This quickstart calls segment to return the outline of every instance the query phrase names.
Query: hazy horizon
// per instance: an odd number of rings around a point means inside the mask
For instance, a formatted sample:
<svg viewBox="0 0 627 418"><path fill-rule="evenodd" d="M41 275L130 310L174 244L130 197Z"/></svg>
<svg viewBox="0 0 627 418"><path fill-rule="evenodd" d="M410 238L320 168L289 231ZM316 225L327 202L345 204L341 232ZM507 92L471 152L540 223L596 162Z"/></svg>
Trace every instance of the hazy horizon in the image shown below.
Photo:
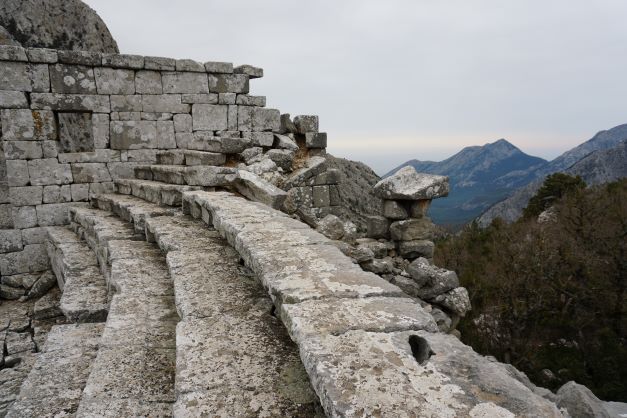
<svg viewBox="0 0 627 418"><path fill-rule="evenodd" d="M604 130L626 122L623 99L627 94L627 31L623 31L627 2L608 0L591 3L584 0L556 0L549 3L536 0L503 3L495 0L432 2L424 0L391 0L384 3L371 0L358 0L306 2L302 0L237 0L226 2L190 0L169 3L164 0L86 0L105 21L123 53L223 61L260 66L265 69L265 77L251 82L251 94L267 96L268 106L292 114L319 114L321 129L329 134L328 152L338 156L366 162L381 174L410 159L442 160L470 145L481 145L505 138L528 154L550 160Z"/></svg>

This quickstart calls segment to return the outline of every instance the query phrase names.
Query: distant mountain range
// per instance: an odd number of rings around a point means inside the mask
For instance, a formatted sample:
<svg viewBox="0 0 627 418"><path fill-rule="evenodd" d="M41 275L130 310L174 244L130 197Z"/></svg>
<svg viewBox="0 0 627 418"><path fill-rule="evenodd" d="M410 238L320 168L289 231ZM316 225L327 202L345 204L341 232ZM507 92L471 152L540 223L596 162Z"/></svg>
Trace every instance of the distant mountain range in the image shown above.
<svg viewBox="0 0 627 418"><path fill-rule="evenodd" d="M430 215L437 224L459 225L464 224L476 218L483 224L487 224L497 216L509 221L517 219L530 198L541 184L546 175L560 171L581 175L588 184L596 184L626 176L625 140L627 140L627 123L596 134L593 138L568 151L551 161L528 155L504 139L481 146L466 147L452 157L440 162L411 160L390 171L384 177L389 176L401 168L410 165L420 172L450 176L451 191L449 197L435 200L431 205Z"/></svg>

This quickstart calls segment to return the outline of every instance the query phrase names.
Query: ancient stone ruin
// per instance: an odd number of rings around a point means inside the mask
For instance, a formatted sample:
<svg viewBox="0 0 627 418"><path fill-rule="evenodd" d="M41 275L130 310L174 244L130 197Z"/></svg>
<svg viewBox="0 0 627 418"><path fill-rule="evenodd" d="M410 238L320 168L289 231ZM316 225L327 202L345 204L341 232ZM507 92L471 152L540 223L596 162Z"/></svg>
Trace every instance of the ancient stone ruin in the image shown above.
<svg viewBox="0 0 627 418"><path fill-rule="evenodd" d="M1 46L0 51L0 116L2 131L0 166L0 337L0 416L17 417L62 416L197 416L464 417L562 417L550 392L536 387L517 369L479 355L457 339L456 323L471 307L455 273L433 266L433 227L425 212L431 199L448 194L448 179L404 170L376 185L374 193L386 200L380 214L368 214L368 229L359 228L341 211L340 173L326 164L327 134L320 132L317 116L291 116L265 107L266 98L249 94L249 81L263 76L263 70L253 66L107 53Z"/></svg>

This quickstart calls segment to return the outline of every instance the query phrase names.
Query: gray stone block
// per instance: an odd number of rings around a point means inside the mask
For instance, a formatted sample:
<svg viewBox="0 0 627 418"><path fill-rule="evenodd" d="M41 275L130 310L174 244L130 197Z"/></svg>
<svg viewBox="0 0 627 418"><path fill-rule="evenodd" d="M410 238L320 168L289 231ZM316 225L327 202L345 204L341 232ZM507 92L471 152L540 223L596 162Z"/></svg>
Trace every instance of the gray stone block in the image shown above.
<svg viewBox="0 0 627 418"><path fill-rule="evenodd" d="M43 153L41 145L42 141L6 141L4 144L4 155L7 159L20 160L39 159L43 157Z"/></svg>
<svg viewBox="0 0 627 418"><path fill-rule="evenodd" d="M4 140L57 140L56 122L52 112L45 110L11 109L3 109L0 113L2 121L2 134Z"/></svg>
<svg viewBox="0 0 627 418"><path fill-rule="evenodd" d="M181 99L182 103L196 104L197 103L212 104L218 104L219 95L215 93L204 93L200 94L183 94Z"/></svg>
<svg viewBox="0 0 627 418"><path fill-rule="evenodd" d="M213 73L224 73L226 74L233 73L234 69L232 63L224 62L206 62L204 65L206 72Z"/></svg>
<svg viewBox="0 0 627 418"><path fill-rule="evenodd" d="M102 62L102 54L98 52L84 51L62 50L58 50L58 58L59 62L63 63L72 64L76 64L90 66L100 66Z"/></svg>
<svg viewBox="0 0 627 418"><path fill-rule="evenodd" d="M25 245L32 244L44 244L47 239L47 230L43 227L36 227L34 228L30 228L21 230L22 236L22 240Z"/></svg>
<svg viewBox="0 0 627 418"><path fill-rule="evenodd" d="M136 93L141 94L162 94L163 90L161 77L161 73L157 71L151 71L145 70L143 71L138 71L135 76Z"/></svg>
<svg viewBox="0 0 627 418"><path fill-rule="evenodd" d="M143 96L139 95L111 95L111 112L141 112L143 109L143 104L142 102Z"/></svg>
<svg viewBox="0 0 627 418"><path fill-rule="evenodd" d="M30 64L30 75L32 86L32 92L49 92L51 87L48 65L44 64Z"/></svg>
<svg viewBox="0 0 627 418"><path fill-rule="evenodd" d="M280 127L280 112L275 109L270 109L246 106L240 106L238 109L238 129L242 131L279 131Z"/></svg>
<svg viewBox="0 0 627 418"><path fill-rule="evenodd" d="M313 207L325 207L330 206L330 199L329 186L313 186Z"/></svg>
<svg viewBox="0 0 627 418"><path fill-rule="evenodd" d="M163 95L146 95L142 96L143 106L143 112L156 112L179 113L190 113L190 105L182 103L180 94L165 94Z"/></svg>
<svg viewBox="0 0 627 418"><path fill-rule="evenodd" d="M12 91L0 90L0 108L28 108L28 101L24 92L16 91Z"/></svg>
<svg viewBox="0 0 627 418"><path fill-rule="evenodd" d="M73 184L70 186L71 190L71 200L75 202L87 201L89 198L89 184Z"/></svg>
<svg viewBox="0 0 627 418"><path fill-rule="evenodd" d="M54 64L50 66L49 70L50 76L51 88L53 93L76 94L95 94L97 91L93 68L77 65Z"/></svg>
<svg viewBox="0 0 627 418"><path fill-rule="evenodd" d="M310 133L308 132L317 133L319 130L319 120L318 116L312 115L299 115L294 118L294 124L298 133L303 134Z"/></svg>
<svg viewBox="0 0 627 418"><path fill-rule="evenodd" d="M7 253L11 252L20 251L23 249L22 234L20 230L0 230L0 253Z"/></svg>
<svg viewBox="0 0 627 418"><path fill-rule="evenodd" d="M396 220L400 220L409 218L408 208L399 201L391 200L384 200L383 209L383 216L389 219Z"/></svg>
<svg viewBox="0 0 627 418"><path fill-rule="evenodd" d="M224 130L228 129L227 118L227 106L220 105L198 104L194 104L192 107L193 130L209 130L213 131Z"/></svg>
<svg viewBox="0 0 627 418"><path fill-rule="evenodd" d="M37 205L42 203L43 189L41 186L27 186L23 187L13 187L9 189L10 202L15 206L22 206Z"/></svg>
<svg viewBox="0 0 627 418"><path fill-rule="evenodd" d="M21 62L14 62L4 61L0 67L0 90L23 91L29 92L32 91L32 85L29 72L29 65Z"/></svg>
<svg viewBox="0 0 627 418"><path fill-rule="evenodd" d="M192 116L188 114L177 114L173 116L173 119L175 132L192 132Z"/></svg>
<svg viewBox="0 0 627 418"><path fill-rule="evenodd" d="M111 177L105 163L73 163L71 165L73 178L75 183L84 183L107 182L111 181Z"/></svg>
<svg viewBox="0 0 627 418"><path fill-rule="evenodd" d="M424 257L429 259L433 258L435 245L432 241L426 240L413 240L411 241L402 241L398 243L398 250L400 255L404 258L408 259L412 259L420 257Z"/></svg>
<svg viewBox="0 0 627 418"><path fill-rule="evenodd" d="M28 48L26 51L28 58L31 63L46 63L53 64L58 61L58 56L57 51L53 49L41 48Z"/></svg>
<svg viewBox="0 0 627 418"><path fill-rule="evenodd" d="M0 45L0 61L27 61L27 57L25 49L23 47L14 45L6 45L2 44L4 45Z"/></svg>
<svg viewBox="0 0 627 418"><path fill-rule="evenodd" d="M233 72L237 74L243 74L248 75L250 79L260 78L263 77L264 73L263 69L258 67L255 67L251 65L241 65L239 66L234 68Z"/></svg>
<svg viewBox="0 0 627 418"><path fill-rule="evenodd" d="M117 54L102 54L102 65L108 67L118 68L135 69L142 69L144 66L144 57L139 55Z"/></svg>
<svg viewBox="0 0 627 418"><path fill-rule="evenodd" d="M173 116L173 114L172 113L164 112L141 112L141 120L162 121L167 121L172 120Z"/></svg>
<svg viewBox="0 0 627 418"><path fill-rule="evenodd" d="M156 123L157 135L156 148L163 149L167 149L176 148L176 141L175 136L174 125L173 121L157 121Z"/></svg>
<svg viewBox="0 0 627 418"><path fill-rule="evenodd" d="M171 58L157 57L152 57L146 56L148 57L144 57L144 68L147 70L175 71L176 67L176 60Z"/></svg>
<svg viewBox="0 0 627 418"><path fill-rule="evenodd" d="M0 204L0 229L9 229L14 227L12 213L12 206L9 204Z"/></svg>
<svg viewBox="0 0 627 418"><path fill-rule="evenodd" d="M218 103L224 105L234 105L236 101L236 97L237 97L236 93L219 93L218 96Z"/></svg>
<svg viewBox="0 0 627 418"><path fill-rule="evenodd" d="M189 59L177 59L176 62L176 72L186 72L184 71L192 72L199 72L203 73L206 72L205 68L203 64L193 60Z"/></svg>
<svg viewBox="0 0 627 418"><path fill-rule="evenodd" d="M59 164L56 158L52 158L50 159L44 159L28 161L28 168L31 185L68 184L72 182L72 176L70 164Z"/></svg>
<svg viewBox="0 0 627 418"><path fill-rule="evenodd" d="M322 149L327 147L327 133L317 133L309 132L305 134L305 146L308 148Z"/></svg>
<svg viewBox="0 0 627 418"><path fill-rule="evenodd" d="M238 94L236 100L236 105L250 106L265 107L266 103L266 96L253 96L245 94Z"/></svg>
<svg viewBox="0 0 627 418"><path fill-rule="evenodd" d="M434 231L434 224L427 218L422 218L420 219L410 219L393 222L390 226L390 231L392 239L396 241L406 241L430 239L432 238Z"/></svg>
<svg viewBox="0 0 627 418"><path fill-rule="evenodd" d="M230 92L235 93L249 93L249 76L242 74L211 74L208 76L209 90L214 93L226 93Z"/></svg>
<svg viewBox="0 0 627 418"><path fill-rule="evenodd" d="M164 93L209 93L209 85L206 73L182 72L184 73L176 72L163 72L162 77L163 89Z"/></svg>
<svg viewBox="0 0 627 418"><path fill-rule="evenodd" d="M227 122L227 129L231 131L237 131L238 129L238 106L234 105L229 105L228 107Z"/></svg>
<svg viewBox="0 0 627 418"><path fill-rule="evenodd" d="M18 229L31 228L37 226L37 216L35 206L23 206L21 207L12 207L11 212L14 228Z"/></svg>
<svg viewBox="0 0 627 418"><path fill-rule="evenodd" d="M369 238L373 238L377 239L382 238L387 238L389 235L389 228L390 224L388 220L382 216L370 215L366 216L367 228L367 235Z"/></svg>
<svg viewBox="0 0 627 418"><path fill-rule="evenodd" d="M100 68L95 68L94 73L98 94L116 94L127 95L135 93L135 72L132 70L102 67Z"/></svg>
<svg viewBox="0 0 627 418"><path fill-rule="evenodd" d="M157 136L156 122L150 121L112 121L110 125L111 126L110 139L112 149L128 150L129 149L156 148Z"/></svg>
<svg viewBox="0 0 627 418"><path fill-rule="evenodd" d="M44 186L43 191L43 203L64 203L72 201L71 190L71 185L56 186L58 185L50 185L48 186Z"/></svg>
<svg viewBox="0 0 627 418"><path fill-rule="evenodd" d="M386 199L420 200L431 199L447 196L449 191L449 181L448 177L423 173L417 173L413 167L408 166L399 170L393 175L386 178L378 182L374 187L374 193L379 197Z"/></svg>
<svg viewBox="0 0 627 418"><path fill-rule="evenodd" d="M60 163L103 163L115 161L121 161L121 152L117 150L105 149L98 149L93 152L67 153L58 154L58 159Z"/></svg>
<svg viewBox="0 0 627 418"><path fill-rule="evenodd" d="M30 181L27 161L23 160L6 160L7 179L7 183L9 187L18 186L23 186L28 185Z"/></svg>
<svg viewBox="0 0 627 418"><path fill-rule="evenodd" d="M47 141L41 141L42 149L44 158L52 158L57 157L57 156L59 152L59 141L45 140Z"/></svg>
<svg viewBox="0 0 627 418"><path fill-rule="evenodd" d="M101 113L106 113L110 112L110 101L109 96L99 95L86 95L74 94L70 95L50 93L31 93L31 109L41 109L67 111L91 111Z"/></svg>
<svg viewBox="0 0 627 418"><path fill-rule="evenodd" d="M59 127L59 139L62 152L69 153L95 151L95 146L93 137L92 118L92 114L87 112L62 112L58 113Z"/></svg>
<svg viewBox="0 0 627 418"><path fill-rule="evenodd" d="M69 223L69 208L78 204L74 203L58 203L56 204L49 204L39 205L36 207L38 223L41 226L45 226L64 225Z"/></svg>

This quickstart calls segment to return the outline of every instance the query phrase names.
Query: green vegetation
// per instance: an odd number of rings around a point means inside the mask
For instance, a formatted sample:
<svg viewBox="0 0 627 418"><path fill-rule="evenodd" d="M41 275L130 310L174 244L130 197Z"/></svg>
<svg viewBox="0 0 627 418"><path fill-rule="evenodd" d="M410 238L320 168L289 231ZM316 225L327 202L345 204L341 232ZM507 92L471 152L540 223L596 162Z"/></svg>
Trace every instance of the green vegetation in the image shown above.
<svg viewBox="0 0 627 418"><path fill-rule="evenodd" d="M485 230L472 223L459 234L437 243L436 261L438 265L457 271L463 286L469 289L473 310L459 325L464 341L483 354L490 354L525 371L534 382L553 389L570 380L587 385L600 399L627 402L627 179L593 188L586 188L580 178L560 174L550 176L529 205L520 221L510 225L496 220ZM550 206L551 215L538 222L538 214Z"/></svg>

